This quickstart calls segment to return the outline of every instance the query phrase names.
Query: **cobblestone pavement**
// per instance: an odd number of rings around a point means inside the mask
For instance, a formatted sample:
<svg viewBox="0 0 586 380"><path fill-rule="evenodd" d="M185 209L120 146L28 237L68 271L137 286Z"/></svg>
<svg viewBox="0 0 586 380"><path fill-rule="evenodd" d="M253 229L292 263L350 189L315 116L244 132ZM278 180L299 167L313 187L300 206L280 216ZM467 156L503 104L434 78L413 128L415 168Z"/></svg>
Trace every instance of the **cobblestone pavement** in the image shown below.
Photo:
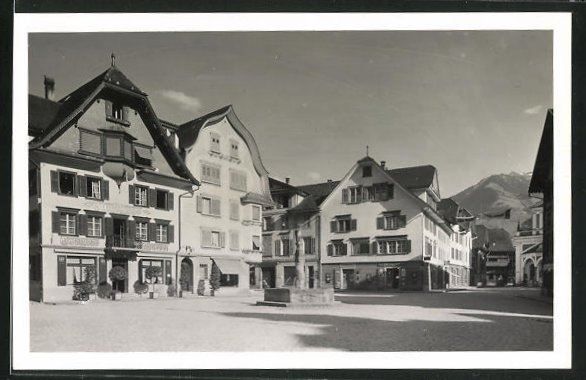
<svg viewBox="0 0 586 380"><path fill-rule="evenodd" d="M553 346L553 322L551 301L539 297L539 289L508 289L478 289L438 293L340 293L336 295L337 304L330 307L275 308L253 305L262 297L259 291L249 297L209 297L127 301L117 302L100 300L83 305L73 304L50 305L31 302L31 351L315 351L333 350L344 351L380 351L509 350L551 350Z"/></svg>

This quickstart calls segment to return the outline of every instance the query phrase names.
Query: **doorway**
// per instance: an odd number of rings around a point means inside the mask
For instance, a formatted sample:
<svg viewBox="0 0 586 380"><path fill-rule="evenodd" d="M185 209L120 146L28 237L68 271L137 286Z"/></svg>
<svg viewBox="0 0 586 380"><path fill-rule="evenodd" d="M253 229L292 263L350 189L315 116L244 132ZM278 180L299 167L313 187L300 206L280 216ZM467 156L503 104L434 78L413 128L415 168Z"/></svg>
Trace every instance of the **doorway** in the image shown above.
<svg viewBox="0 0 586 380"><path fill-rule="evenodd" d="M275 267L266 267L262 268L262 287L265 288L274 288L276 287L275 280Z"/></svg>
<svg viewBox="0 0 586 380"><path fill-rule="evenodd" d="M355 278L353 269L343 269L342 272L342 284L341 289L349 289L353 288L354 282L354 278Z"/></svg>
<svg viewBox="0 0 586 380"><path fill-rule="evenodd" d="M126 225L126 219L113 218L113 234L114 246L119 247L126 247L126 240L127 236Z"/></svg>
<svg viewBox="0 0 586 380"><path fill-rule="evenodd" d="M181 267L180 284L183 291L193 292L193 283L194 277L192 260L188 258L184 258L181 263Z"/></svg>
<svg viewBox="0 0 586 380"><path fill-rule="evenodd" d="M123 268L125 270L126 274L126 278L123 280L116 280L112 281L112 285L113 289L117 290L123 293L127 293L128 291L128 259L117 258L113 258L112 261L112 267L118 266Z"/></svg>
<svg viewBox="0 0 586 380"><path fill-rule="evenodd" d="M315 284L315 276L314 267L312 266L308 266L308 287L310 288L314 288Z"/></svg>
<svg viewBox="0 0 586 380"><path fill-rule="evenodd" d="M387 289L398 289L399 287L399 268L386 268L386 284L385 284Z"/></svg>

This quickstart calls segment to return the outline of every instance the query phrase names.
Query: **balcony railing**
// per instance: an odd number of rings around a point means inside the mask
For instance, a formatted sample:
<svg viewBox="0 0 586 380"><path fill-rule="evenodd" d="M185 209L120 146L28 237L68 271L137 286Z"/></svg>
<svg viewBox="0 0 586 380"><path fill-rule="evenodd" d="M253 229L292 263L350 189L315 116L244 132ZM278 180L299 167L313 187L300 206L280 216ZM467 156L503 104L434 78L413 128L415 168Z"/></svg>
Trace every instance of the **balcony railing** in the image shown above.
<svg viewBox="0 0 586 380"><path fill-rule="evenodd" d="M116 235L112 235L110 236L106 236L105 244L107 248L119 248L138 249L142 249L142 241L137 241L133 239L128 237L124 237Z"/></svg>

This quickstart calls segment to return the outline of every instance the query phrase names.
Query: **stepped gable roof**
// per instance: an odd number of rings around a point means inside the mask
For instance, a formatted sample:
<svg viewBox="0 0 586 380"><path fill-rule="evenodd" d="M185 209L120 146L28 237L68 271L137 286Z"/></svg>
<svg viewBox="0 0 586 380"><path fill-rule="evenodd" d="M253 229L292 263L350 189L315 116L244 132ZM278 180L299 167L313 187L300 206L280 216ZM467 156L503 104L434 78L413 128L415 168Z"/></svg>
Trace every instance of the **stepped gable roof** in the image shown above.
<svg viewBox="0 0 586 380"><path fill-rule="evenodd" d="M28 124L29 136L37 137L53 122L58 114L62 104L36 95L29 94L29 117Z"/></svg>
<svg viewBox="0 0 586 380"><path fill-rule="evenodd" d="M212 125L226 117L236 131L246 143L250 151L254 167L259 174L268 176L268 172L261 160L260 152L253 136L239 119L235 113L232 105L228 105L219 109L180 125L177 134L179 138L179 143L180 149L184 152L194 145L201 131L208 125Z"/></svg>
<svg viewBox="0 0 586 380"><path fill-rule="evenodd" d="M553 184L553 109L548 109L545 120L542 135L535 162L529 187L529 194L536 193L542 193L546 191L551 191Z"/></svg>
<svg viewBox="0 0 586 380"><path fill-rule="evenodd" d="M404 187L411 189L415 189L426 188L432 185L437 169L432 165L420 165L422 166L404 167L405 168L388 169L384 170L394 179L400 183Z"/></svg>
<svg viewBox="0 0 586 380"><path fill-rule="evenodd" d="M146 123L147 128L156 144L173 170L175 174L188 180L195 184L200 184L188 169L171 141L167 138L160 121L157 117L145 93L130 81L116 66L112 65L108 69L57 102L60 106L47 106L47 103L36 100L29 104L29 120L45 120L52 119L41 132L29 144L29 149L42 148L57 138L83 114L99 94L106 89L131 96L133 100L138 101L142 110L146 116L152 119L153 123Z"/></svg>

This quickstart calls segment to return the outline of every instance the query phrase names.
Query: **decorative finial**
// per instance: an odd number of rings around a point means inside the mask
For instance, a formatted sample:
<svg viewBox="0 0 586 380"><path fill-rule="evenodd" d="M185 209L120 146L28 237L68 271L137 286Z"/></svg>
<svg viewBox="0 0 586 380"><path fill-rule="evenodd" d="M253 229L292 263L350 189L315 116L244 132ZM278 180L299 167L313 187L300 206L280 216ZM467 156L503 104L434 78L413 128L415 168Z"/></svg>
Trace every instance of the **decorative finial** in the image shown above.
<svg viewBox="0 0 586 380"><path fill-rule="evenodd" d="M370 146L366 145L366 155L368 158L369 154L369 147Z"/></svg>
<svg viewBox="0 0 586 380"><path fill-rule="evenodd" d="M114 67L115 67L115 58L116 58L114 53L112 51L111 56L111 66Z"/></svg>

